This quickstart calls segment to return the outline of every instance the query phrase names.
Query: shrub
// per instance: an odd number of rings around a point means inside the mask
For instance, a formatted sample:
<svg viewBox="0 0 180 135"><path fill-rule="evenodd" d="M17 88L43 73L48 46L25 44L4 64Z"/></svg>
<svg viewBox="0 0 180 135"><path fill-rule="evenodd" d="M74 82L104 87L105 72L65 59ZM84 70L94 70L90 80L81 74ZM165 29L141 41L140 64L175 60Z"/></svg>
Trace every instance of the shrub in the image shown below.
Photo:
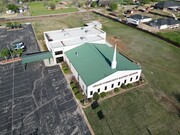
<svg viewBox="0 0 180 135"><path fill-rule="evenodd" d="M79 90L75 87L74 86L73 91L75 94L79 92Z"/></svg>
<svg viewBox="0 0 180 135"><path fill-rule="evenodd" d="M12 24L13 26L12 22L8 22L7 24L6 22L6 27L11 28Z"/></svg>
<svg viewBox="0 0 180 135"><path fill-rule="evenodd" d="M112 11L117 10L118 6L116 3L111 3L110 6L110 8Z"/></svg>
<svg viewBox="0 0 180 135"><path fill-rule="evenodd" d="M127 86L123 83L121 86L121 88L125 89L126 87Z"/></svg>
<svg viewBox="0 0 180 135"><path fill-rule="evenodd" d="M71 88L75 88L76 86L76 84L74 82L70 84Z"/></svg>
<svg viewBox="0 0 180 135"><path fill-rule="evenodd" d="M76 98L81 101L82 99L83 101L83 96L81 92L79 92L75 94Z"/></svg>
<svg viewBox="0 0 180 135"><path fill-rule="evenodd" d="M67 69L63 70L65 74L69 73L69 71L70 70Z"/></svg>
<svg viewBox="0 0 180 135"><path fill-rule="evenodd" d="M132 84L127 84L126 87L129 88L133 86Z"/></svg>
<svg viewBox="0 0 180 135"><path fill-rule="evenodd" d="M119 88L115 88L114 91L116 93L117 93L121 90Z"/></svg>
<svg viewBox="0 0 180 135"><path fill-rule="evenodd" d="M52 1L49 5L51 10L53 10L57 7L56 6Z"/></svg>
<svg viewBox="0 0 180 135"><path fill-rule="evenodd" d="M96 7L97 6L97 2L95 1L93 1L91 5L91 7Z"/></svg>
<svg viewBox="0 0 180 135"><path fill-rule="evenodd" d="M96 101L98 101L100 97L98 93L96 91L93 95L93 99Z"/></svg>
<svg viewBox="0 0 180 135"><path fill-rule="evenodd" d="M107 95L105 94L107 93L103 92L99 94L101 95L100 96L103 98Z"/></svg>
<svg viewBox="0 0 180 135"><path fill-rule="evenodd" d="M9 10L13 10L11 11L17 12L18 10L18 6L17 6L14 4L9 4L6 6L8 9Z"/></svg>

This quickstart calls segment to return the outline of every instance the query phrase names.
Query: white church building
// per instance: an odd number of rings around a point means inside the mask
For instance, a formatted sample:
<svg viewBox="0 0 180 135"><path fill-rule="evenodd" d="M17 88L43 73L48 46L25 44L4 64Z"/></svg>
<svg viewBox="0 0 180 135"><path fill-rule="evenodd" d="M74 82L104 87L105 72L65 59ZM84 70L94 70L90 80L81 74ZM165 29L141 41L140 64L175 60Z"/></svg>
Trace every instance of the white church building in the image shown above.
<svg viewBox="0 0 180 135"><path fill-rule="evenodd" d="M87 98L91 98L95 92L101 93L102 92L106 92L112 90L117 87L119 87L123 84L127 85L127 84L139 81L141 73L141 67L130 60L116 51L116 47L114 48L106 42L106 32L103 31L97 28L93 27L85 26L87 27L81 27L77 28L57 30L55 31L44 32L44 36L47 48L52 53L53 57L55 63L58 63L62 61L66 61L69 67L79 84L85 94Z"/></svg>
<svg viewBox="0 0 180 135"><path fill-rule="evenodd" d="M122 55L116 52L116 46L115 49L104 44L90 43L86 43L81 46L75 48L66 52L65 53L65 60L69 66L73 74L80 85L85 94L86 94L87 98L91 98L95 92L101 93L102 92L106 92L112 90L117 87L119 87L124 83L126 86L128 83L132 83L135 82L139 80L141 74L141 70L140 66L134 63Z"/></svg>

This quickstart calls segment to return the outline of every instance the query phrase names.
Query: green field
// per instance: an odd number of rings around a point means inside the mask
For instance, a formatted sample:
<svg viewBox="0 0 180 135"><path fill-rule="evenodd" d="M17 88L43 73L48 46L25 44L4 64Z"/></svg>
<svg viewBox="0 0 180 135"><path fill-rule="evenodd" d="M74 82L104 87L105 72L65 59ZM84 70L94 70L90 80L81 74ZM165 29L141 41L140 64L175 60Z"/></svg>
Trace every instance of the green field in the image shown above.
<svg viewBox="0 0 180 135"><path fill-rule="evenodd" d="M157 33L157 34L169 39L173 41L178 43L179 45L180 43L180 31L178 30L176 31L171 31L161 32Z"/></svg>
<svg viewBox="0 0 180 135"><path fill-rule="evenodd" d="M149 83L144 87L138 88L134 91L128 92L122 95L118 95L110 99L108 99L100 103L100 108L93 110L89 107L84 110L91 125L96 135L152 135L179 135L180 129L180 122L179 118L180 114L180 109L179 104L177 99L180 99L180 69L179 71L180 63L180 50L176 47L163 41L156 38L145 33L110 20L96 15L92 14L92 18L96 18L103 24L103 28L107 33L108 39L115 36L119 37L120 43L119 50L132 59L133 59L140 63L141 66L146 79ZM46 21L42 20L41 21L37 20L32 22L37 36L38 40L42 40L43 38L42 32L46 31L64 28L71 27L83 26L84 22L82 18L84 15L71 15L55 18L50 18ZM96 112L100 110L101 109L104 114L106 119L100 120L98 118Z"/></svg>
<svg viewBox="0 0 180 135"><path fill-rule="evenodd" d="M32 2L28 4L30 12L32 16L44 15L51 14L59 14L61 13L74 12L79 10L75 8L68 8L53 10L48 10L47 7L45 7L43 2Z"/></svg>

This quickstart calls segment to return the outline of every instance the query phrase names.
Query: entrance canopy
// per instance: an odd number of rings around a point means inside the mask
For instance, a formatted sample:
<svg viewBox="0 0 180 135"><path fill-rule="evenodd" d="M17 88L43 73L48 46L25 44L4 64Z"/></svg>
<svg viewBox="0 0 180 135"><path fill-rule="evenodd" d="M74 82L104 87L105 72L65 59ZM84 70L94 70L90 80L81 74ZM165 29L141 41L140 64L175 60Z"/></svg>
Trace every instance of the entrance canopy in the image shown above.
<svg viewBox="0 0 180 135"><path fill-rule="evenodd" d="M49 52L41 52L25 55L27 56L22 56L22 61L20 62L24 65L25 64L34 62L39 61L46 59L49 59L53 57L51 52L47 51Z"/></svg>

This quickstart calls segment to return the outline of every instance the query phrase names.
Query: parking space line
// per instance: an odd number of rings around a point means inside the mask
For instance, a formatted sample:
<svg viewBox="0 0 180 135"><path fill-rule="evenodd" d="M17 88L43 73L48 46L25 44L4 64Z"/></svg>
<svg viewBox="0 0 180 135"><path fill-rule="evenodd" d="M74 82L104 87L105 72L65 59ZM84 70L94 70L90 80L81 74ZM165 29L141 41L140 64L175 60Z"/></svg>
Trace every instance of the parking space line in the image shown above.
<svg viewBox="0 0 180 135"><path fill-rule="evenodd" d="M6 134L12 131L1 131L0 133L2 134Z"/></svg>
<svg viewBox="0 0 180 135"><path fill-rule="evenodd" d="M6 125L13 122L12 121L11 119L9 122L5 122L4 124L0 124L0 126L2 126ZM12 117L11 118L12 120Z"/></svg>
<svg viewBox="0 0 180 135"><path fill-rule="evenodd" d="M26 117L26 116L23 116L13 120L13 114L11 118L12 118L12 120L3 124L1 124L0 126L3 126L6 125L10 123L12 124L15 121L23 118L23 117ZM12 129L11 129L11 132L12 132ZM13 126L13 125L12 125ZM13 128L13 127L12 128ZM12 135L13 135L13 134Z"/></svg>
<svg viewBox="0 0 180 135"><path fill-rule="evenodd" d="M12 83L8 83L8 84L1 86L0 89L4 87L4 86L11 85L12 85Z"/></svg>
<svg viewBox="0 0 180 135"><path fill-rule="evenodd" d="M28 123L23 123L22 129L23 129L23 127L36 122L32 121ZM21 130L20 128L22 127L18 128L20 127L16 128L13 129L15 129L19 130L17 129ZM28 133L25 133L28 135L32 132ZM24 135L23 133L22 135Z"/></svg>
<svg viewBox="0 0 180 135"><path fill-rule="evenodd" d="M5 104L5 102L7 103L9 101L3 101L3 102L0 103L0 105Z"/></svg>
<svg viewBox="0 0 180 135"><path fill-rule="evenodd" d="M12 114L6 114L2 115L1 113L0 119L6 116L10 115ZM8 117L8 118L12 118L10 117L12 116Z"/></svg>
<svg viewBox="0 0 180 135"><path fill-rule="evenodd" d="M0 91L0 94L4 92L12 89L12 88L8 89L3 90L5 91Z"/></svg>
<svg viewBox="0 0 180 135"><path fill-rule="evenodd" d="M31 84L29 83L25 83L27 84L16 86L18 87L13 87L16 88L23 86Z"/></svg>
<svg viewBox="0 0 180 135"><path fill-rule="evenodd" d="M17 81L16 79L16 83L28 80L30 79L28 78L25 79Z"/></svg>
<svg viewBox="0 0 180 135"><path fill-rule="evenodd" d="M32 97L31 93L30 95L26 95L19 97L14 98L14 100L22 98L25 98Z"/></svg>
<svg viewBox="0 0 180 135"><path fill-rule="evenodd" d="M5 73L4 75L0 77L0 79L4 79L12 76L13 75L8 75L7 77ZM5 77L4 78L4 76L5 76Z"/></svg>
<svg viewBox="0 0 180 135"><path fill-rule="evenodd" d="M25 72L23 71L24 72L20 72L13 74L15 75L18 76L16 75L22 74Z"/></svg>
<svg viewBox="0 0 180 135"><path fill-rule="evenodd" d="M62 112L66 112L66 111L76 107L77 109L77 105L74 106L69 108L62 111Z"/></svg>
<svg viewBox="0 0 180 135"><path fill-rule="evenodd" d="M21 93L19 92L30 90L30 88L26 88L28 89L23 89L19 91L16 91L15 94L17 93Z"/></svg>
<svg viewBox="0 0 180 135"><path fill-rule="evenodd" d="M24 74L20 76L15 76L15 79L23 77L24 79L25 74ZM29 75L28 73L27 76Z"/></svg>
<svg viewBox="0 0 180 135"><path fill-rule="evenodd" d="M15 104L16 106L23 103L29 102L29 100L27 100L22 102L16 103Z"/></svg>
<svg viewBox="0 0 180 135"><path fill-rule="evenodd" d="M13 95L11 94L13 93L6 95L5 96L1 96L0 99L5 97ZM7 101L6 100L6 102L7 102Z"/></svg>
<svg viewBox="0 0 180 135"><path fill-rule="evenodd" d="M13 135L13 117L14 119L13 115L13 111L14 97L14 62L12 63L13 69L13 83L12 96L12 116L11 129L12 127L11 131L11 135Z"/></svg>
<svg viewBox="0 0 180 135"><path fill-rule="evenodd" d="M14 114L18 112L26 109L29 108L33 107L33 105L29 106L28 106L18 110L19 111L14 111Z"/></svg>

